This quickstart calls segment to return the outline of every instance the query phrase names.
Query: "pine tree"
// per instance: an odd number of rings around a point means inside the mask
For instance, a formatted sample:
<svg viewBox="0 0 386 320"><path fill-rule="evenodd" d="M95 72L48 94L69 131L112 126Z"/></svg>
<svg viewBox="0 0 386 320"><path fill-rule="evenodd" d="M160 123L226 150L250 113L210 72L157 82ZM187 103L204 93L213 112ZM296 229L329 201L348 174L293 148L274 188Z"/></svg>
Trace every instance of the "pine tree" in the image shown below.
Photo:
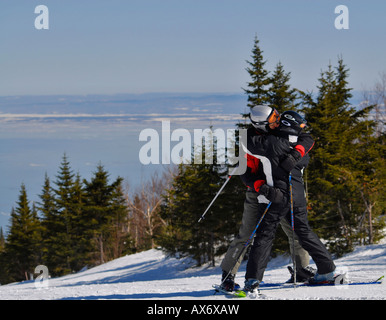
<svg viewBox="0 0 386 320"><path fill-rule="evenodd" d="M74 259L76 256L77 243L76 232L78 220L77 214L79 214L78 201L74 195L76 187L74 180L75 176L72 171L68 160L66 154L64 154L55 183L56 187L52 189L55 200L55 204L44 223L46 232L45 242L50 246L45 248L47 265L52 275L57 276L63 275L77 270L77 261ZM46 193L46 197L50 198L52 196Z"/></svg>
<svg viewBox="0 0 386 320"><path fill-rule="evenodd" d="M288 110L296 110L298 105L297 101L297 90L291 87L289 83L290 77L290 73L285 73L284 66L279 62L276 66L275 70L270 78L270 82L271 86L269 92L269 99L268 104L277 109L281 113Z"/></svg>
<svg viewBox="0 0 386 320"><path fill-rule="evenodd" d="M123 195L119 189L122 182L122 178L118 177L113 183L109 184L108 179L109 174L102 165L98 165L97 169L90 181L84 180L85 190L86 195L85 200L85 212L84 217L88 222L88 232L94 243L95 250L92 261L98 265L112 258L107 253L111 248L115 222L121 225L125 216L127 216L123 202Z"/></svg>
<svg viewBox="0 0 386 320"><path fill-rule="evenodd" d="M191 256L197 261L198 265L208 262L215 264L215 257L225 252L232 236L237 230L237 226L242 208L243 199L240 195L240 179L234 179L217 199L215 203L208 212L204 220L199 223L197 221L205 210L225 181L227 170L223 165L218 165L215 160L212 164L198 164L179 165L177 173L172 182L172 186L166 190L160 214L166 224L162 233L157 237L157 241L166 252L180 256Z"/></svg>
<svg viewBox="0 0 386 320"><path fill-rule="evenodd" d="M10 281L8 275L8 270L7 266L8 264L8 260L6 256L5 247L5 238L2 227L0 227L0 287L2 283L3 284L7 283Z"/></svg>
<svg viewBox="0 0 386 320"><path fill-rule="evenodd" d="M290 73L286 73L281 62L278 63L271 76L269 76L269 72L265 69L266 62L263 57L257 37L256 36L252 53L252 62L247 61L249 67L246 69L252 79L248 84L248 89L244 89L245 93L248 94L248 107L251 108L257 105L269 105L277 109L280 113L289 110L297 110L299 107L298 96L297 94L298 90L291 87L289 83L290 79ZM279 231L274 244L273 251L278 252L282 252L288 248L288 240L284 233ZM247 128L250 126L249 121L243 124L239 123L236 125L240 128ZM242 117L247 118L250 113L245 113ZM240 193L239 197L244 198Z"/></svg>
<svg viewBox="0 0 386 320"><path fill-rule="evenodd" d="M270 100L269 89L270 83L269 72L265 68L266 60L265 62L262 54L263 52L259 46L259 41L256 35L255 37L252 52L252 61L246 61L248 65L246 70L250 76L251 80L248 84L248 88L243 90L248 96L248 102L247 106L251 108L257 105L261 105L268 104ZM247 118L249 114L249 111L242 116L245 118ZM238 124L239 127L246 127L246 125Z"/></svg>
<svg viewBox="0 0 386 320"><path fill-rule="evenodd" d="M308 121L311 125L311 133L316 141L315 147L310 154L311 159L308 171L309 201L311 206L310 217L317 231L321 237L329 241L330 249L339 254L352 250L353 246L358 243L361 237L358 227L363 219L363 214L367 210L362 196L364 183L376 162L376 157L369 155L375 151L374 134L375 123L366 119L370 109L357 110L350 104L349 100L352 96L347 82L348 70L340 57L336 69L329 65L328 69L321 75L318 95L315 102L309 94L304 97L307 105L304 109ZM375 223L374 216L371 220Z"/></svg>
<svg viewBox="0 0 386 320"><path fill-rule="evenodd" d="M21 186L19 198L16 209L13 209L11 215L11 224L5 246L5 253L7 258L8 276L14 281L20 281L24 279L28 280L34 269L40 262L40 253L41 247L40 222L36 214L36 210L31 210L27 196L25 185L23 183Z"/></svg>
<svg viewBox="0 0 386 320"><path fill-rule="evenodd" d="M0 285L5 283L8 282L7 260L5 254L5 239L2 227L0 227Z"/></svg>
<svg viewBox="0 0 386 320"><path fill-rule="evenodd" d="M283 64L280 61L276 66L271 76L269 76L269 72L265 68L266 62L263 57L263 52L259 46L259 41L256 35L252 52L252 62L247 61L248 66L246 70L250 76L251 80L248 84L248 89L243 89L248 96L248 102L247 106L251 108L258 105L269 105L277 109L280 113L289 110L296 110L299 104L297 101L298 97L297 93L297 89L291 87L289 83L290 79L290 73L285 72ZM242 124L238 124L238 127L248 127L248 125ZM249 113L245 113L242 117L247 118Z"/></svg>
<svg viewBox="0 0 386 320"><path fill-rule="evenodd" d="M72 225L71 240L73 248L72 249L72 253L70 259L70 263L73 270L80 270L88 264L88 253L90 249L90 245L89 240L86 235L88 230L87 229L87 224L84 219L86 193L83 187L82 180L79 173L75 175L74 182L72 188L72 194L69 207L72 215Z"/></svg>
<svg viewBox="0 0 386 320"><path fill-rule="evenodd" d="M132 248L132 244L133 242L130 233L128 229L128 206L126 197L122 185L121 181L120 184L114 187L112 194L112 211L114 214L111 225L110 232L109 259L115 259L125 254L133 253Z"/></svg>
<svg viewBox="0 0 386 320"><path fill-rule="evenodd" d="M41 200L38 204L38 209L42 215L42 228L43 250L43 258L44 264L48 267L49 271L54 269L54 263L51 262L56 254L54 250L56 240L54 236L57 230L59 230L58 221L58 211L56 207L55 197L54 197L52 188L50 184L50 180L46 172L42 194L39 196Z"/></svg>
<svg viewBox="0 0 386 320"><path fill-rule="evenodd" d="M5 239L2 227L0 227L0 254L4 251L5 245Z"/></svg>

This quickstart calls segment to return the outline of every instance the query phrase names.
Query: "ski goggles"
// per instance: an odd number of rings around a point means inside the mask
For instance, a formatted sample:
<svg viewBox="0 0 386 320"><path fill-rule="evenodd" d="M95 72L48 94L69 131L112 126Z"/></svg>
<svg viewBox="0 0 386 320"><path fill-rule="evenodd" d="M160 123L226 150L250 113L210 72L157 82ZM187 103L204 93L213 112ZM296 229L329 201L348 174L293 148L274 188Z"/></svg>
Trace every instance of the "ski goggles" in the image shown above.
<svg viewBox="0 0 386 320"><path fill-rule="evenodd" d="M278 124L280 120L280 114L274 107L271 113L268 117L267 120L268 124L273 124L277 123Z"/></svg>

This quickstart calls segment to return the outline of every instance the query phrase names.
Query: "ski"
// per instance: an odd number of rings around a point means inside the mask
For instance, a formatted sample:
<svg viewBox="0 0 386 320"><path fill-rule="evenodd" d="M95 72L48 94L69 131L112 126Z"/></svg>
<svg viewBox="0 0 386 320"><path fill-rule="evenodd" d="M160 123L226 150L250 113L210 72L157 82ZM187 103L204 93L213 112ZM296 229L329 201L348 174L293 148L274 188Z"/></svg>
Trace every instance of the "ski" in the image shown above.
<svg viewBox="0 0 386 320"><path fill-rule="evenodd" d="M262 282L259 286L258 291L253 293L246 292L242 290L231 291L227 291L223 289L218 285L212 285L216 292L213 294L221 293L229 297L235 298L266 299L267 297L262 291L268 290L285 289L291 289L301 287L313 287L332 286L337 285L335 286L346 285L350 286L363 285L369 285L382 284L384 279L384 275L383 275L375 280L367 281L353 281L345 283L340 283L339 280L333 282L316 284L302 283L296 283L295 285L292 283L268 283Z"/></svg>
<svg viewBox="0 0 386 320"><path fill-rule="evenodd" d="M231 291L227 291L223 289L218 285L213 285L213 287L215 290L215 294L218 293L222 293L226 295L227 296L235 298L246 298L255 299L262 298L264 299L268 297L266 295L261 293L259 289L258 291L252 293L246 292L242 290Z"/></svg>
<svg viewBox="0 0 386 320"><path fill-rule="evenodd" d="M219 292L232 297L240 298L244 298L246 297L246 293L245 292L241 290L231 291L227 291L223 289L218 285L213 285L213 287L215 290L215 294Z"/></svg>
<svg viewBox="0 0 386 320"><path fill-rule="evenodd" d="M313 284L314 283L308 284L306 283L307 286L314 286L333 285L363 285L378 284L382 284L384 277L384 275L382 275L382 276L375 280L371 281L351 281L351 283L348 279L347 283L343 278L343 280L339 280L339 278L336 278L336 280L332 282L317 284L319 283Z"/></svg>
<svg viewBox="0 0 386 320"><path fill-rule="evenodd" d="M294 285L293 283L285 283L287 284L279 283L264 283L264 282L259 285L259 289L262 290L288 289L290 288L299 287L310 287L323 286L346 285L350 286L363 285L370 285L381 284L383 283L384 275L382 275L382 276L375 280L369 281L353 281L345 283L340 283L339 281L335 281L326 283L315 284L303 283L298 283Z"/></svg>

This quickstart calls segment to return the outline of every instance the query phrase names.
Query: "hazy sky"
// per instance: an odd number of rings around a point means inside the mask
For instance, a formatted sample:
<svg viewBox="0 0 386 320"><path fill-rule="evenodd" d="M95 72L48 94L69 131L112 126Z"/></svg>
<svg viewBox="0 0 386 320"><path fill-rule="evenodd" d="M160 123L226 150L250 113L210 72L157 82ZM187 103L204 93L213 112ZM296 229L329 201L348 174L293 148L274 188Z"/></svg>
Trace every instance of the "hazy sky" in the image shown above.
<svg viewBox="0 0 386 320"><path fill-rule="evenodd" d="M45 94L139 93L146 92L240 92L250 78L245 70L246 60L250 58L255 33L258 37L270 71L278 61L282 62L286 70L291 72L293 86L305 90L314 90L321 72L330 62L335 66L338 55L342 55L350 70L349 84L356 90L372 87L381 72L386 71L386 1L282 0L107 0L38 0L1 0L0 5L0 95ZM35 7L42 4L49 8L49 30L39 30L35 29ZM341 4L348 6L349 30L337 30L334 23L339 14L334 13L336 7Z"/></svg>
<svg viewBox="0 0 386 320"><path fill-rule="evenodd" d="M349 85L355 90L370 89L378 79L380 72L386 72L386 1L347 0L343 2L327 0L85 0L0 0L0 96L24 95L146 93L151 92L200 92L241 93L250 77L245 69L250 58L255 35L260 39L260 45L270 71L280 60L286 71L291 73L291 82L294 87L304 90L315 90L321 70L325 70L329 63L336 65L339 54L350 69ZM142 175L142 168L138 166L137 150L138 134L132 124L121 127L103 123L69 122L42 123L33 120L14 123L7 120L0 125L0 226L5 226L19 193L20 184L25 182L30 198L35 201L41 189L45 172L54 177L63 153L67 152L74 169L80 171L83 177L91 172L89 166L99 159L114 176L118 174L133 181L133 174ZM41 15L34 10L39 4L48 7L48 30L35 29L35 19ZM334 12L338 5L346 5L348 9L348 29L335 29L335 19L341 15ZM45 99L26 97L29 103L20 103L24 113L26 106L44 104ZM35 134L28 132L29 128L39 131ZM19 99L6 97L10 101Z"/></svg>

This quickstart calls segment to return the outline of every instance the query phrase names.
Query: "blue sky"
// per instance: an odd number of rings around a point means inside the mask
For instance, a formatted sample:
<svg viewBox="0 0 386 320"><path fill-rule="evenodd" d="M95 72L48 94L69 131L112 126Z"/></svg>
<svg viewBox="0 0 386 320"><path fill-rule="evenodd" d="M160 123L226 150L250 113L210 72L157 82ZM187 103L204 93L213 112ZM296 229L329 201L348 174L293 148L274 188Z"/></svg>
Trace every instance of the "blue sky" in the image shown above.
<svg viewBox="0 0 386 320"><path fill-rule="evenodd" d="M84 0L2 0L0 4L0 96L27 95L23 98L5 96L0 113L36 112L38 106L53 114L57 109L47 110L46 99L61 102L56 106L64 113L65 101L72 101L70 97L41 97L41 95L72 95L134 93L181 93L181 97L187 98L186 93L233 93L245 96L242 89L250 79L245 69L250 58L255 35L259 38L268 71L281 61L286 71L291 73L291 84L296 88L315 92L321 70L325 70L330 62L334 66L340 54L350 70L349 84L356 91L372 88L382 72L386 72L386 22L384 18L386 4L384 0L361 1L303 0ZM30 199L36 202L42 187L45 172L54 179L63 153L67 153L75 171L87 179L99 160L113 176L120 175L133 184L145 177L149 170L138 163L138 134L143 124L135 122L122 124L79 120L47 121L32 119L11 121L3 114L0 131L0 227L8 224L9 214L17 199L21 182L25 183ZM42 4L49 8L49 30L35 29L35 7ZM342 4L349 8L349 30L335 29L335 7ZM181 105L195 117L194 107L201 108L203 103L214 105L212 100L201 100L199 95L197 100L176 101L176 113L181 113ZM89 100L87 105L96 112L102 107L109 111L106 97L98 96L99 105L89 97L74 97L78 101ZM246 111L232 99L227 105L233 107L236 114ZM67 111L75 112L77 105L69 102ZM160 108L161 102L157 99L153 108ZM231 121L214 125L232 126ZM146 113L146 109L138 107L138 113ZM209 123L201 121L200 125L207 127ZM145 124L155 126L155 121Z"/></svg>
<svg viewBox="0 0 386 320"><path fill-rule="evenodd" d="M330 62L335 66L338 55L342 55L345 62L350 69L349 83L356 91L372 87L382 71L386 71L386 22L383 17L386 10L386 1L332 1L222 0L91 0L83 1L65 0L19 0L1 2L0 23L0 95L103 94L157 92L241 92L249 78L245 70L247 60L250 56L255 33L260 40L260 45L267 63L267 68L271 70L278 61L282 62L287 72L291 72L293 86L305 90L315 90L320 73ZM34 26L36 5L45 4L49 10L49 30L37 30ZM349 30L337 30L333 24L337 16L334 12L335 7L342 4L349 8Z"/></svg>

